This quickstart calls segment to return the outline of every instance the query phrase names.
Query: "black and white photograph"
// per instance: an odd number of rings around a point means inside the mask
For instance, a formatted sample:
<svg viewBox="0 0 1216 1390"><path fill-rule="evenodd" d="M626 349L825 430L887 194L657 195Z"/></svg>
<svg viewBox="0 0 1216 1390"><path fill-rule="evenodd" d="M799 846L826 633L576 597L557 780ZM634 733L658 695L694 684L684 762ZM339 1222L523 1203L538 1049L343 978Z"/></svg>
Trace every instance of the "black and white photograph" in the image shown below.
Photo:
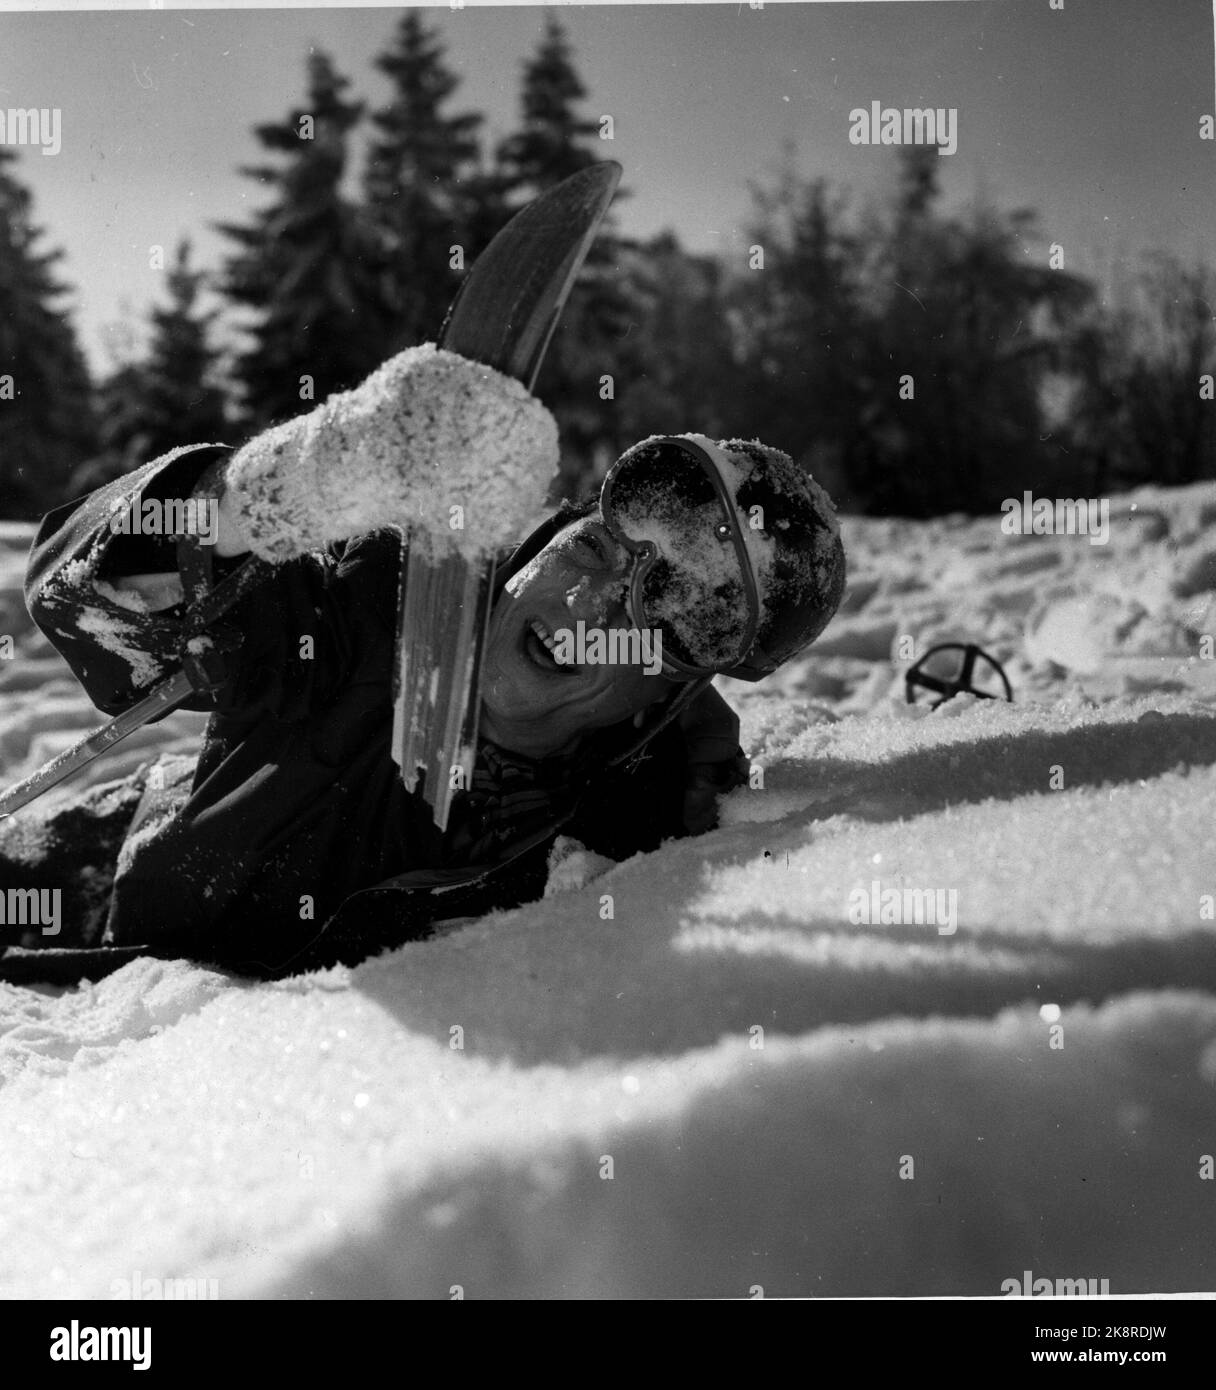
<svg viewBox="0 0 1216 1390"><path fill-rule="evenodd" d="M734 0L730 3L317 5L6 2L0 6L0 1324L40 1369L70 1360L151 1369L158 1317L211 1338L251 1307L402 1301L827 1301L876 1342L913 1308L979 1318L1001 1362L1184 1363L1178 1329L1216 1289L1216 12L1212 0Z"/></svg>

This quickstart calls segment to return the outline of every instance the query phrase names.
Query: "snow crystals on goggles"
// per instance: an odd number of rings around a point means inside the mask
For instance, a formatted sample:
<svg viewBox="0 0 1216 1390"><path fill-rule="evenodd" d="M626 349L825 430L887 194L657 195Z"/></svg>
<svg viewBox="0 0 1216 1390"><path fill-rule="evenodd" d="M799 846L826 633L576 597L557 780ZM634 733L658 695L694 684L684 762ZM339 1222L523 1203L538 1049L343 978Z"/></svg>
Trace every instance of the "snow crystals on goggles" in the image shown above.
<svg viewBox="0 0 1216 1390"><path fill-rule="evenodd" d="M632 447L611 467L602 484L600 508L605 527L629 553L632 564L627 600L630 622L638 628L662 630L664 665L685 676L702 677L727 670L745 657L755 640L761 617L758 586L738 512L727 481L734 469L727 455L705 436L664 436Z"/></svg>

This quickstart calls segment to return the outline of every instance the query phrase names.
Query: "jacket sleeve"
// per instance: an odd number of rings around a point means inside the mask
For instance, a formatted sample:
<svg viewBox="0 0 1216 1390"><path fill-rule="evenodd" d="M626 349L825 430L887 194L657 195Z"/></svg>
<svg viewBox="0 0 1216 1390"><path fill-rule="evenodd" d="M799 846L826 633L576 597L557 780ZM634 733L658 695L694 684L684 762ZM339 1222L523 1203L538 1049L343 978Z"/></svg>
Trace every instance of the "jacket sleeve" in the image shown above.
<svg viewBox="0 0 1216 1390"><path fill-rule="evenodd" d="M35 537L27 570L26 601L34 621L65 659L96 707L109 716L121 713L179 667L187 635L184 604L153 610L138 590L115 583L124 577L177 572L176 542L171 538L116 533L111 518L134 505L188 497L205 470L222 455L222 445L178 449L46 515ZM330 697L358 666L391 650L399 544L395 533L379 533L322 554L309 554L275 568L265 582L246 595L220 621L241 640L227 662L225 683L214 693L193 695L182 708L241 717L264 713L300 719ZM217 578L240 561L215 560Z"/></svg>
<svg viewBox="0 0 1216 1390"><path fill-rule="evenodd" d="M218 445L178 449L46 514L35 537L27 568L24 598L36 624L66 660L94 704L106 714L119 714L177 666L181 611L150 613L139 595L116 587L114 581L128 574L176 571L176 548L172 538L125 534L114 526L115 519L149 499L187 498L204 471L219 456Z"/></svg>
<svg viewBox="0 0 1216 1390"><path fill-rule="evenodd" d="M590 849L618 861L657 848L664 840L701 834L718 827L718 796L748 781L748 760L739 744L739 719L718 692L709 686L689 705L681 717L653 737L640 756L610 767L580 798L576 812L562 829Z"/></svg>

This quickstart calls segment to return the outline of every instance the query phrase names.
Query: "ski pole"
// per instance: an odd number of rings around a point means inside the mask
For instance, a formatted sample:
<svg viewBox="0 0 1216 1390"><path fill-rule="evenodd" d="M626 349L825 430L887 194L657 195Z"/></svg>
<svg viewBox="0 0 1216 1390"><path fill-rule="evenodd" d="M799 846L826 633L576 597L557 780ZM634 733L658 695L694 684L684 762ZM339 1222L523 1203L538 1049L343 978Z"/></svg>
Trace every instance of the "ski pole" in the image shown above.
<svg viewBox="0 0 1216 1390"><path fill-rule="evenodd" d="M70 777L151 720L176 708L194 689L184 670L165 680L129 709L99 729L63 750L47 763L0 796L0 819L5 818Z"/></svg>
<svg viewBox="0 0 1216 1390"><path fill-rule="evenodd" d="M59 754L6 792L0 793L0 821L28 804L96 759L148 722L173 711L193 693L211 691L220 683L219 671L210 665L210 655L192 656L186 648L183 669L166 678L130 708ZM205 593L188 616L187 634L192 637L205 635L205 629L268 575L271 567L255 557L247 558L215 588Z"/></svg>

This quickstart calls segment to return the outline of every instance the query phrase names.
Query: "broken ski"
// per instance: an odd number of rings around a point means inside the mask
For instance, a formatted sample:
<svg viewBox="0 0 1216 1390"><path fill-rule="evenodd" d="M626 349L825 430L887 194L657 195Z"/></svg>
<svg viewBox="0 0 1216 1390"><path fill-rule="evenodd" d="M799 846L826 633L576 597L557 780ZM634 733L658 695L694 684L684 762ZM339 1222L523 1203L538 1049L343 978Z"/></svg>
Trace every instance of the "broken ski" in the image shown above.
<svg viewBox="0 0 1216 1390"><path fill-rule="evenodd" d="M494 558L475 563L456 553L435 561L410 546L403 561L398 613L392 752L408 791L420 790L441 830L446 828L453 796L452 766L461 765L470 777L476 753L480 694L480 665L494 586ZM440 334L437 346L492 367L533 389L550 338L620 179L621 167L613 161L599 162L563 181L518 212L478 258L456 296Z"/></svg>

